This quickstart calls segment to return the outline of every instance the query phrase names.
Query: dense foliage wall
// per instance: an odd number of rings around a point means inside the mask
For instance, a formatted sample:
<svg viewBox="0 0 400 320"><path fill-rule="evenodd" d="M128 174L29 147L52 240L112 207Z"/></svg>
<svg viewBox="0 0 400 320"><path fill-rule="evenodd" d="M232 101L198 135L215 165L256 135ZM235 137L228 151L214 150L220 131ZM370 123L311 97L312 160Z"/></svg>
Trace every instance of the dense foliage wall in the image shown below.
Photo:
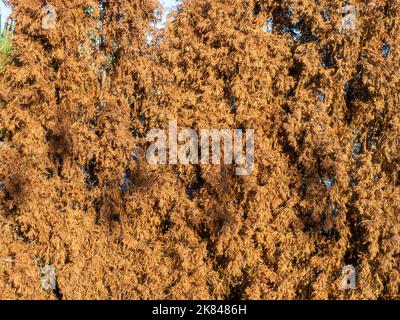
<svg viewBox="0 0 400 320"><path fill-rule="evenodd" d="M82 298L277 299L398 298L400 281L399 176L399 78L400 4L399 0L377 1L326 1L184 0L169 18L165 29L157 31L152 27L158 16L159 6L155 1L51 1L58 15L55 29L42 29L42 2L13 0L14 12L13 59L0 76L0 214L0 298ZM255 129L255 169L251 176L236 176L234 165L148 165L144 159L145 135L151 128L168 128L169 120L176 120L181 128ZM346 265L355 266L357 274L357 289L344 291L339 288L342 268ZM52 265L57 273L56 288L47 292L41 288L40 271L46 265Z"/></svg>

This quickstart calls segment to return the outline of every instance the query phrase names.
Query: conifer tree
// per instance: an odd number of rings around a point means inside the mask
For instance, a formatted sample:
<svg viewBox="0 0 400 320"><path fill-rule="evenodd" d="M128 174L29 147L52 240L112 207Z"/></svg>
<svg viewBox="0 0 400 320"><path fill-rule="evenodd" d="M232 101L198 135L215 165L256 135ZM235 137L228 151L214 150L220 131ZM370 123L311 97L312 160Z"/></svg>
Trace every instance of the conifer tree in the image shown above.
<svg viewBox="0 0 400 320"><path fill-rule="evenodd" d="M2 74L0 81L0 126L3 133L0 154L1 208L2 254L12 256L15 262L11 269L1 269L2 297L40 297L77 298L108 298L114 294L133 297L133 292L121 289L127 284L118 282L110 275L124 258L118 252L122 245L119 236L126 215L121 187L124 173L132 164L131 157L136 139L132 134L134 124L139 118L139 109L145 107L147 94L152 90L147 35L153 22L157 20L158 3L154 1L48 1L9 1L13 9L12 18L16 21L13 37L13 58ZM40 268L50 264L57 270L57 286L51 293L40 289ZM110 230L117 235L110 236Z"/></svg>
<svg viewBox="0 0 400 320"><path fill-rule="evenodd" d="M285 154L285 142L280 136L284 119L286 97L294 82L289 73L292 61L289 40L283 36L265 32L264 28L269 12L261 10L260 4L255 1L184 1L167 27L165 40L161 44L162 61L170 68L175 88L169 104L180 126L199 129L206 128L229 129L255 129L256 140L255 171L250 177L235 176L234 166L197 165L189 169L183 167L178 174L192 195L193 201L201 210L195 226L207 244L208 256L218 274L218 284L212 286L213 298L272 298L295 297L297 284L307 275L304 269L295 263L294 257L305 260L309 254L311 244L300 229L302 224L295 211L296 193L289 187L296 182L296 172L290 168L289 155ZM282 268L286 274L282 278Z"/></svg>

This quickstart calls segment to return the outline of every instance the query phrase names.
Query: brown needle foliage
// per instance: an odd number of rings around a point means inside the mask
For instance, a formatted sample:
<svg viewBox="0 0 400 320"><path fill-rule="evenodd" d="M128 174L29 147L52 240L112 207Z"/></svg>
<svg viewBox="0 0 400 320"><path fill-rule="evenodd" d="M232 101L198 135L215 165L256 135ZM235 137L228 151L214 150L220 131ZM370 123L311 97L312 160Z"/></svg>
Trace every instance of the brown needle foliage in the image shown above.
<svg viewBox="0 0 400 320"><path fill-rule="evenodd" d="M400 273L399 193L400 183L399 48L400 4L399 0L351 1L357 21L349 27L342 27L346 14L344 1L184 0L169 18L165 29L156 32L153 26L160 7L156 1L113 1L54 0L50 3L13 0L11 4L14 10L13 58L0 75L0 211L0 298L131 299L370 299L399 297ZM255 169L251 176L236 176L233 165L150 165L145 162L142 151L146 146L145 134L151 128L168 128L168 120L177 120L180 128L255 129ZM40 287L40 267L46 264L54 266L57 273L57 290L45 291ZM357 290L340 291L341 269L346 265L355 266L357 273ZM42 6L50 4L57 9L56 28L42 29Z"/></svg>

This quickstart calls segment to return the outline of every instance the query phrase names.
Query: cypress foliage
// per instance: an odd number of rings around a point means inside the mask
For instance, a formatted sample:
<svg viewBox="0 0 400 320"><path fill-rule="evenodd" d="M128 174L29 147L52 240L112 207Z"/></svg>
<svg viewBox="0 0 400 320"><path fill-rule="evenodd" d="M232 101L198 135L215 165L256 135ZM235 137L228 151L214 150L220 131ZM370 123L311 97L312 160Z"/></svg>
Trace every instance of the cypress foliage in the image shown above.
<svg viewBox="0 0 400 320"><path fill-rule="evenodd" d="M157 20L160 7L156 1L51 1L56 13L55 27L43 28L44 5L51 3L12 0L14 20L13 57L0 74L0 250L0 298L133 299L357 299L398 298L399 286L399 128L399 0L355 1L184 0L170 16L165 29L157 31L152 27ZM236 176L234 165L151 165L145 162L146 134L152 128L167 129L170 120L176 120L179 126L200 129L255 129L255 167L251 176ZM346 264L356 268L357 290L340 290L341 270ZM57 282L46 291L40 287L41 270L54 270Z"/></svg>

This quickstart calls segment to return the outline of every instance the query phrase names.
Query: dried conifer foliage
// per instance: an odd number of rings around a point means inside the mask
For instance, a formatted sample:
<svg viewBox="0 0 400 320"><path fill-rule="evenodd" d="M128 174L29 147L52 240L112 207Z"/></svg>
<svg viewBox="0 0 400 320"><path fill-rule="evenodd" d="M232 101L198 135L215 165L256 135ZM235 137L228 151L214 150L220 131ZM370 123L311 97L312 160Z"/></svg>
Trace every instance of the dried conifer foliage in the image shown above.
<svg viewBox="0 0 400 320"><path fill-rule="evenodd" d="M12 0L14 20L13 57L0 76L0 298L43 299L357 299L398 298L400 290L400 112L400 69L400 0L347 1L184 0L170 16L165 28L157 31L153 27L161 6L155 1L131 0L54 0L50 2ZM255 129L255 167L252 176L236 176L234 165L150 165L145 162L146 132L153 128L167 128L169 120L177 120L179 127L199 129ZM355 268L358 289L341 290L342 268L349 265Z"/></svg>

